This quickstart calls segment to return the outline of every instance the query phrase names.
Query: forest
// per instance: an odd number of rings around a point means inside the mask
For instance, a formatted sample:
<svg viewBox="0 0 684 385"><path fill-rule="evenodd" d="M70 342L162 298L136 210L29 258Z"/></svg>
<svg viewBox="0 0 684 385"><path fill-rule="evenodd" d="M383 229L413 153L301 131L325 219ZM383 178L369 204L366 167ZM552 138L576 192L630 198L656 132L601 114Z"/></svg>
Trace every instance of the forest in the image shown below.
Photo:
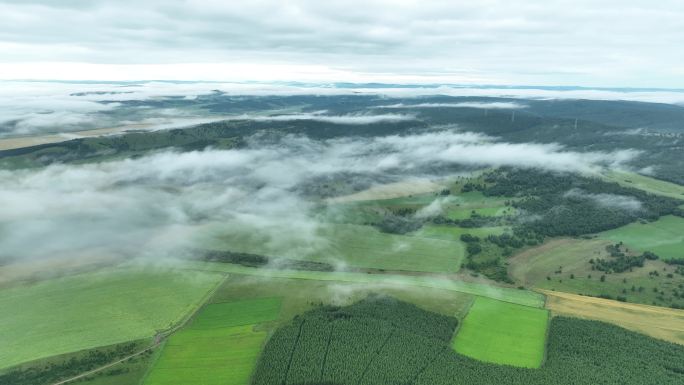
<svg viewBox="0 0 684 385"><path fill-rule="evenodd" d="M546 360L540 369L527 369L481 362L455 353L449 343L457 323L456 319L431 313L388 297L370 297L347 307L323 306L299 316L276 331L265 347L252 379L252 385L310 384L334 384L339 385L362 384L414 384L418 385L463 384L541 385L562 384L681 384L684 380L684 347L657 340L604 323L557 316L551 320Z"/></svg>

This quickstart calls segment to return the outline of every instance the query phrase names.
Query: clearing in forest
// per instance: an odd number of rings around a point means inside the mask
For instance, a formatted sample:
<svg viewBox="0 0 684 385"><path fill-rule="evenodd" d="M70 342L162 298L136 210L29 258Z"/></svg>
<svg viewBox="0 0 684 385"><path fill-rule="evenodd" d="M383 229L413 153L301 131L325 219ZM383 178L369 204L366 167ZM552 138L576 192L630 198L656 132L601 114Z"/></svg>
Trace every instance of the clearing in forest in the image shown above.
<svg viewBox="0 0 684 385"><path fill-rule="evenodd" d="M548 317L548 310L513 304L482 297L477 297L465 318L453 342L453 347L457 352L482 361L523 367L536 368L540 367L543 359Z"/></svg>

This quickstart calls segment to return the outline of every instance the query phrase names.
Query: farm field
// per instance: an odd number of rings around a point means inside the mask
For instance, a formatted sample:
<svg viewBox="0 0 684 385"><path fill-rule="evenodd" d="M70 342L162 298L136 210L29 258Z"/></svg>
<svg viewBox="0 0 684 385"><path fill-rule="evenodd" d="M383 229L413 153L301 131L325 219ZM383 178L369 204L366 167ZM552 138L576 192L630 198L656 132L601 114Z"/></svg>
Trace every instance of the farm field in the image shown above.
<svg viewBox="0 0 684 385"><path fill-rule="evenodd" d="M0 290L0 306L4 314L12 314L12 317L0 317L0 369L36 359L80 350L150 337L160 330L171 327L194 309L200 302L222 279L223 275L210 272L195 272L154 268L130 268L112 268L94 273L87 273L14 286Z"/></svg>
<svg viewBox="0 0 684 385"><path fill-rule="evenodd" d="M487 362L534 368L538 368L543 360L548 318L548 312L545 310L502 302L479 296L474 302L457 333L453 342L454 349L459 353Z"/></svg>
<svg viewBox="0 0 684 385"><path fill-rule="evenodd" d="M623 242L630 247L642 251L651 251L663 258L684 259L684 218L673 216L665 216L654 222L644 224L638 223L634 223L615 229L603 232L598 235L602 238L608 239L614 242Z"/></svg>
<svg viewBox="0 0 684 385"><path fill-rule="evenodd" d="M459 315L464 315L473 300L473 295L447 290L416 286L358 283L265 277L258 277L246 275L232 274L212 297L211 302L221 302L278 296L282 296L282 304L279 322L284 322L315 307L321 303L342 306L349 305L365 297L371 293L385 294L416 305L423 309L448 316Z"/></svg>
<svg viewBox="0 0 684 385"><path fill-rule="evenodd" d="M684 310L669 309L661 307L627 303L548 290L541 291L547 296L546 307L555 315L563 315L607 322L657 338L684 345Z"/></svg>
<svg viewBox="0 0 684 385"><path fill-rule="evenodd" d="M233 231L229 233L216 230L206 242L200 241L204 247L272 256L277 257L284 256L289 258L330 262L340 262L354 267L425 272L455 272L459 270L463 256L462 244L453 241L429 239L424 237L399 235L383 233L371 226L340 224L331 224L323 227L317 234L319 244L312 245L308 239L306 244L292 245L290 249L294 251L284 255L280 247L271 243L269 239L252 233L246 234Z"/></svg>
<svg viewBox="0 0 684 385"><path fill-rule="evenodd" d="M324 272L279 270L251 268L232 264L209 262L185 262L185 269L205 271L211 271L258 276L276 278L283 278L341 282L346 283L365 283L404 286L414 286L454 291L469 294L488 297L499 300L539 308L543 307L544 299L542 295L529 290L521 290L513 288L494 286L483 283L434 277L390 274L372 274L348 272Z"/></svg>
<svg viewBox="0 0 684 385"><path fill-rule="evenodd" d="M464 234L469 234L483 238L489 235L499 235L505 233L509 228L501 226L489 227L465 228L456 226L446 225L437 225L432 224L424 226L419 230L411 234L418 237L457 241L463 248L463 244L460 240L460 236Z"/></svg>
<svg viewBox="0 0 684 385"><path fill-rule="evenodd" d="M190 325L172 336L165 344L159 358L144 381L144 385L194 385L211 385L215 384L230 385L246 385L268 333L254 330L255 324L276 319L279 313L280 304L277 298L268 298L207 305Z"/></svg>
<svg viewBox="0 0 684 385"><path fill-rule="evenodd" d="M617 171L606 171L602 176L610 181L614 181L623 186L636 188L650 193L684 200L684 186L634 173L621 172Z"/></svg>

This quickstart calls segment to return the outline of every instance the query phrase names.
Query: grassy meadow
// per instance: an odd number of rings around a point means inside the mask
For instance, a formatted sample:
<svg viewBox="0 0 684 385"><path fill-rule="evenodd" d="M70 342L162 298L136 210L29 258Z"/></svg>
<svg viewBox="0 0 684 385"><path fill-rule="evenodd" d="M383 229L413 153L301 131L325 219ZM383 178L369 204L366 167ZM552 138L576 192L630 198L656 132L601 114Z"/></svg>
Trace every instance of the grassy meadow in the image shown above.
<svg viewBox="0 0 684 385"><path fill-rule="evenodd" d="M626 272L609 274L591 269L590 260L598 258L607 259L611 258L605 247L613 242L605 239L587 239L562 238L549 241L542 245L525 250L509 259L509 272L515 281L530 287L563 292L596 296L624 297L629 302L653 305L669 306L673 304L684 304L683 300L677 299L674 295L680 285L684 285L684 276L674 273L676 268L661 261L645 261L644 267L638 267ZM652 275L652 271L657 271L659 275Z"/></svg>
<svg viewBox="0 0 684 385"><path fill-rule="evenodd" d="M295 259L299 259L330 262L339 262L353 267L426 272L455 272L459 270L463 256L463 249L460 242L430 239L418 236L409 236L383 233L371 226L344 224L332 224L321 227L316 236L318 241L312 248L311 244L294 245L289 249L294 251L287 253L274 244L267 237L252 233L243 233L238 230L232 229L223 231L215 229L212 236L200 242L203 247L258 254L277 257L284 256ZM301 250L300 254L295 251Z"/></svg>
<svg viewBox="0 0 684 385"><path fill-rule="evenodd" d="M482 297L478 297L473 304L458 331L453 342L454 349L459 353L483 361L501 364L533 368L539 368L543 359L548 317L546 310L503 302Z"/></svg>
<svg viewBox="0 0 684 385"><path fill-rule="evenodd" d="M282 278L339 282L348 283L391 285L408 288L414 286L446 290L468 294L487 297L513 303L534 307L543 307L544 296L529 290L523 290L507 287L494 286L484 283L452 279L423 276L388 274L375 274L348 272L325 272L278 270L251 268L232 264L208 262L188 262L185 268L194 270L219 272L276 278Z"/></svg>
<svg viewBox="0 0 684 385"><path fill-rule="evenodd" d="M616 229L605 231L598 235L602 238L608 239L614 242L624 242L627 246L640 251L650 251L655 253L662 258L671 259L684 259L684 218L673 216L665 216L656 221L644 224L640 223L633 223Z"/></svg>
<svg viewBox="0 0 684 385"><path fill-rule="evenodd" d="M208 304L187 327L170 337L165 344L161 353L144 382L145 385L212 385L216 384L227 385L246 385L248 381L267 335L265 331L254 331L255 324L277 319L281 301L277 298L264 298L252 300L244 300L237 302Z"/></svg>
<svg viewBox="0 0 684 385"><path fill-rule="evenodd" d="M159 331L171 327L192 311L220 281L224 275L218 273L132 267L107 269L94 273L87 273L14 286L0 290L0 310L12 317L0 317L0 369L40 358L91 348L150 337Z"/></svg>

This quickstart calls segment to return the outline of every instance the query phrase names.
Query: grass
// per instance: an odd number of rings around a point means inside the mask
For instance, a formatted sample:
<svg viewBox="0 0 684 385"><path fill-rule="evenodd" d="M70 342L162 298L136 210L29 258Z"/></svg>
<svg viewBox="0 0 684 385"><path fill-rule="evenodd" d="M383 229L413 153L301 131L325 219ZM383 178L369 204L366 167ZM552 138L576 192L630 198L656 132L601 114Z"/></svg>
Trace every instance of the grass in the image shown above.
<svg viewBox="0 0 684 385"><path fill-rule="evenodd" d="M642 251L651 251L664 258L684 259L684 218L673 216L665 216L656 221L644 224L640 223L634 223L598 234L602 238L608 239L614 242L623 242L629 247Z"/></svg>
<svg viewBox="0 0 684 385"><path fill-rule="evenodd" d="M246 385L267 335L266 331L254 331L255 324L277 319L281 301L277 298L262 298L251 300L243 300L236 302L209 304L202 310L192 324L172 336L166 343L160 356L144 382L145 385L191 385L195 384L202 385Z"/></svg>
<svg viewBox="0 0 684 385"><path fill-rule="evenodd" d="M513 304L482 297L478 297L465 318L453 342L453 347L457 352L482 361L531 368L539 368L544 356L544 352L548 315L546 310Z"/></svg>
<svg viewBox="0 0 684 385"><path fill-rule="evenodd" d="M391 274L373 274L350 272L324 272L277 270L253 268L223 263L201 262L187 262L186 268L195 270L208 271L213 271L266 277L326 281L335 281L345 283L380 284L409 287L413 286L446 290L487 297L513 303L542 308L544 301L543 295L527 290L522 290L506 287L494 286L483 283L427 276L422 276Z"/></svg>
<svg viewBox="0 0 684 385"><path fill-rule="evenodd" d="M500 235L507 231L507 227L498 226L492 227L465 228L448 225L425 225L419 230L412 234L418 237L429 238L453 241L458 241L463 249L463 245L460 240L460 236L464 234L469 234L483 238L491 234L496 235Z"/></svg>
<svg viewBox="0 0 684 385"><path fill-rule="evenodd" d="M282 305L279 319L280 323L289 321L295 316L303 313L321 304L344 306L354 303L372 293L386 294L407 302L413 303L426 310L446 315L463 314L467 309L472 301L472 295L447 290L416 286L394 285L380 283L376 284L328 281L266 277L258 277L246 275L231 274L229 278L216 292L211 301L221 302L278 296L282 296Z"/></svg>
<svg viewBox="0 0 684 385"><path fill-rule="evenodd" d="M667 265L661 261L646 261L643 267L620 273L606 274L603 282L599 279L605 273L591 269L590 260L598 258L607 259L611 258L605 248L611 241L603 239L583 239L561 238L549 241L539 246L525 250L509 259L509 273L519 284L549 290L555 290L564 292L597 296L608 295L614 298L625 297L628 302L669 306L674 303L684 305L684 301L677 299L674 295L680 285L684 285L684 276L674 273L675 267ZM660 272L657 276L649 274L654 271Z"/></svg>
<svg viewBox="0 0 684 385"><path fill-rule="evenodd" d="M242 232L236 229L214 230L214 235L208 240L200 240L204 247L259 254L277 257L282 256L298 259L332 262L340 262L354 267L425 272L455 272L459 270L463 257L463 249L460 243L447 240L438 240L415 236L408 236L383 233L371 226L343 224L329 224L320 229L316 235L317 241L303 240L301 244L288 245L287 249L296 251L284 255L282 244L274 244L264 235Z"/></svg>
<svg viewBox="0 0 684 385"><path fill-rule="evenodd" d="M280 312L281 298L260 298L254 299L212 304L203 309L201 317L197 317L192 324L192 329L208 329L229 326L238 326L254 324L273 320Z"/></svg>
<svg viewBox="0 0 684 385"><path fill-rule="evenodd" d="M546 306L555 315L563 315L607 322L660 339L684 345L684 310L677 310L639 304L626 303L598 298L582 296L568 293L549 291L543 291L547 296Z"/></svg>
<svg viewBox="0 0 684 385"><path fill-rule="evenodd" d="M636 188L654 194L684 200L684 186L634 173L630 173L613 171L608 171L602 176L610 181L614 181L623 186Z"/></svg>
<svg viewBox="0 0 684 385"><path fill-rule="evenodd" d="M176 270L132 268L107 269L96 273L88 273L15 286L0 290L0 308L5 316L0 318L0 369L40 358L86 349L150 337L160 330L168 328L179 321L196 307L202 299L222 278L222 274Z"/></svg>

